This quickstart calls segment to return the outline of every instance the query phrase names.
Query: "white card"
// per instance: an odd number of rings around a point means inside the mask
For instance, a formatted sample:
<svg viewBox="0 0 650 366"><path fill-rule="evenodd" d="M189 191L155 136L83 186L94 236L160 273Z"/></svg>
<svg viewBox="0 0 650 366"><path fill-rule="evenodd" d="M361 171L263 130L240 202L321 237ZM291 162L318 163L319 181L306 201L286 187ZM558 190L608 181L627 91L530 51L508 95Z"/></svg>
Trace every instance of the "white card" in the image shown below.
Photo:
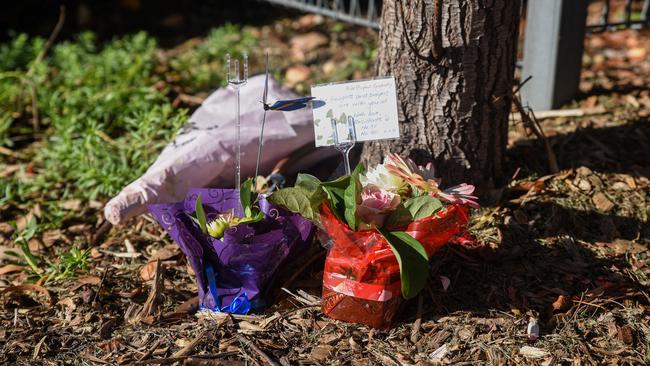
<svg viewBox="0 0 650 366"><path fill-rule="evenodd" d="M331 121L334 117L345 128L345 120L351 116L354 120L357 141L363 141L399 138L399 133L396 90L394 76L383 78L312 86L311 95L316 99L312 102L314 122L315 140L316 147L334 145L334 132ZM342 140L344 135L340 134Z"/></svg>

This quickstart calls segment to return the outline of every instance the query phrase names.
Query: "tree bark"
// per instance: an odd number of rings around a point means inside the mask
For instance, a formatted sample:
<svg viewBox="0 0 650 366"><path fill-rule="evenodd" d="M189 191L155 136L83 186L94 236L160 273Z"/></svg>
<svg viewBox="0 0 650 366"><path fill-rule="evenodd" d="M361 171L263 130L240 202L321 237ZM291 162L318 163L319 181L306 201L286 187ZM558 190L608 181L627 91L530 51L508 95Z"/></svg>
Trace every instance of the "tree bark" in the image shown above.
<svg viewBox="0 0 650 366"><path fill-rule="evenodd" d="M486 192L504 183L504 159L507 140L507 131L516 58L520 4L519 0L392 0L383 2L379 51L376 71L378 75L394 75L396 79L401 136L400 140L367 142L364 146L362 158L367 165L377 164L389 151L410 157L420 165L433 160L438 176L442 177L444 187L463 182L477 185L479 192Z"/></svg>

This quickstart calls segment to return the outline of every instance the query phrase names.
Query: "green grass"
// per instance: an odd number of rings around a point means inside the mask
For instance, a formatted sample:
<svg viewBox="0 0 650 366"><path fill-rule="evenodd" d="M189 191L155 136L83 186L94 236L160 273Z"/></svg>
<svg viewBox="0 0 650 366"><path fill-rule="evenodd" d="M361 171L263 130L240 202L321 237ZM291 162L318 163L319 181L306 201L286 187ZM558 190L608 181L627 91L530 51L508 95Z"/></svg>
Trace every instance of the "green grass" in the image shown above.
<svg viewBox="0 0 650 366"><path fill-rule="evenodd" d="M187 117L187 110L172 107L169 92L170 85L177 85L187 92L207 91L222 85L224 72L223 65L226 52L231 51L234 57L240 57L245 50L251 49L256 41L250 32L233 25L225 25L212 31L199 45L167 59L158 54L156 41L143 32L100 44L92 33L83 33L71 41L59 42L43 57L39 57L45 44L42 38L31 38L23 34L15 35L9 43L0 45L0 146L17 149L24 155L20 162L32 162L36 175L24 175L20 178L0 178L1 204L57 200L74 197L90 200L113 195L144 172ZM39 119L35 121L34 110L38 111Z"/></svg>
<svg viewBox="0 0 650 366"><path fill-rule="evenodd" d="M60 251L53 262L46 258L39 258L32 253L28 243L39 231L40 227L35 218L32 218L25 229L21 231L17 231L13 239L20 249L20 252L12 251L6 253L15 258L11 263L25 267L25 268L31 279L45 282L69 279L88 269L88 260L90 253L90 249L83 250L73 246L69 251Z"/></svg>
<svg viewBox="0 0 650 366"><path fill-rule="evenodd" d="M185 111L173 110L165 94L154 88L155 76L153 76L155 41L141 33L134 36L115 40L98 50L91 34L84 34L78 42L65 42L54 49L50 63L52 85L47 89L48 95L39 92L39 102L48 118L48 135L46 147L36 152L35 159L40 169L35 184L40 188L53 189L91 199L115 194L127 183L145 170L155 157L156 153L185 120Z"/></svg>
<svg viewBox="0 0 650 366"><path fill-rule="evenodd" d="M230 52L233 58L239 58L245 53L250 52L257 42L251 32L236 25L227 24L212 30L202 43L190 50L170 59L168 63L169 67L167 78L182 85L186 92L193 93L200 91L209 90L224 84L225 74L224 62L226 54Z"/></svg>
<svg viewBox="0 0 650 366"><path fill-rule="evenodd" d="M153 88L158 77L152 72L156 64L154 55L156 44L154 40L143 33L114 40L100 46L91 33L83 33L74 41L63 42L56 45L42 61L35 63L38 48L44 43L39 38L31 40L18 35L13 42L0 48L1 67L0 106L2 113L0 139L5 146L12 147L25 136L41 135L33 149L26 149L37 173L34 179L12 182L3 179L0 187L19 202L38 197L45 199L59 199L71 196L92 199L117 193L123 186L143 172L153 160L160 148L184 122L186 115L185 110L174 110L165 92ZM25 91L27 85L35 85L38 110L40 118L40 131L35 130L33 124L32 94Z"/></svg>
<svg viewBox="0 0 650 366"><path fill-rule="evenodd" d="M33 136L39 136L31 147L20 151L29 154L22 160L33 162L37 175L28 179L0 178L0 189L4 194L0 204L19 203L41 199L46 201L74 197L92 199L114 195L125 185L144 172L187 117L186 110L172 108L167 88L153 87L165 77L154 71L162 67L166 74L191 92L213 89L222 83L224 56L229 49L238 57L256 41L248 32L241 32L238 26L226 25L212 31L202 44L163 62L156 57L156 41L143 32L100 44L92 33L82 33L75 40L57 43L42 60L37 59L45 44L42 38L30 38L24 34L14 35L9 43L0 45L0 146L13 148L33 142ZM34 130L34 100L38 110L40 130Z"/></svg>

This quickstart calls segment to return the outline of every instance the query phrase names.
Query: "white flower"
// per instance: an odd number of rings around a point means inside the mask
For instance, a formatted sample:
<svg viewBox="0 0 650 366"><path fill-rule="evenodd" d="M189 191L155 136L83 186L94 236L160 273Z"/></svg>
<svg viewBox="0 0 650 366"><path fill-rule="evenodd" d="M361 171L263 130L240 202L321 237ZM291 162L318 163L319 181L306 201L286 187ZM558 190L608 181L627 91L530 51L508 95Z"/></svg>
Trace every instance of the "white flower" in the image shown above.
<svg viewBox="0 0 650 366"><path fill-rule="evenodd" d="M378 187L384 190L396 193L403 189L406 185L406 182L401 178L393 174L386 169L385 164L389 162L389 159L385 159L384 164L380 164L373 168L369 168L367 172L358 176L363 187L370 185Z"/></svg>

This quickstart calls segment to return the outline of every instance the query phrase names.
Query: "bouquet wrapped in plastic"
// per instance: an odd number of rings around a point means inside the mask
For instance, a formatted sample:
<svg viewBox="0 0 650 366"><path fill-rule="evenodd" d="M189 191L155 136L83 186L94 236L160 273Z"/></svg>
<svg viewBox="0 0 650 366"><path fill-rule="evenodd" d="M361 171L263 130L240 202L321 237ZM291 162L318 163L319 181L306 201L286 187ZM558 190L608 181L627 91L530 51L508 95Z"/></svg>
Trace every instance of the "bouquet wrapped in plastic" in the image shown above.
<svg viewBox="0 0 650 366"><path fill-rule="evenodd" d="M334 319L363 323L376 328L384 328L389 327L402 301L400 267L398 261L386 239L378 231L353 231L344 223L334 216L326 205L321 214L322 233L330 240L330 249L327 256L323 276L323 312ZM467 222L467 208L460 205L453 205L433 216L409 223L405 232L419 241L425 249L428 258L461 231Z"/></svg>
<svg viewBox="0 0 650 366"><path fill-rule="evenodd" d="M300 216L273 205L260 195L256 205L249 199L241 199L239 191L232 189L196 189L190 189L184 201L174 203L149 205L149 209L155 218L176 242L186 256L196 276L200 308L238 314L244 314L263 305L264 290L280 266L288 260L306 250L312 230L311 223ZM250 185L243 184L241 190L250 189Z"/></svg>
<svg viewBox="0 0 650 366"><path fill-rule="evenodd" d="M384 163L366 172L361 164L351 174L330 182L319 182L315 177L300 175L295 187L279 190L269 197L271 201L303 215L319 225L321 242L329 248L323 275L323 298L322 307L325 314L336 319L366 324L376 328L390 327L403 299L411 299L425 286L429 265L428 261L435 252L463 232L468 221L468 208L478 206L471 195L474 187L464 184L444 190L439 189L439 180L435 178L430 165L425 169L395 155L390 155Z"/></svg>

